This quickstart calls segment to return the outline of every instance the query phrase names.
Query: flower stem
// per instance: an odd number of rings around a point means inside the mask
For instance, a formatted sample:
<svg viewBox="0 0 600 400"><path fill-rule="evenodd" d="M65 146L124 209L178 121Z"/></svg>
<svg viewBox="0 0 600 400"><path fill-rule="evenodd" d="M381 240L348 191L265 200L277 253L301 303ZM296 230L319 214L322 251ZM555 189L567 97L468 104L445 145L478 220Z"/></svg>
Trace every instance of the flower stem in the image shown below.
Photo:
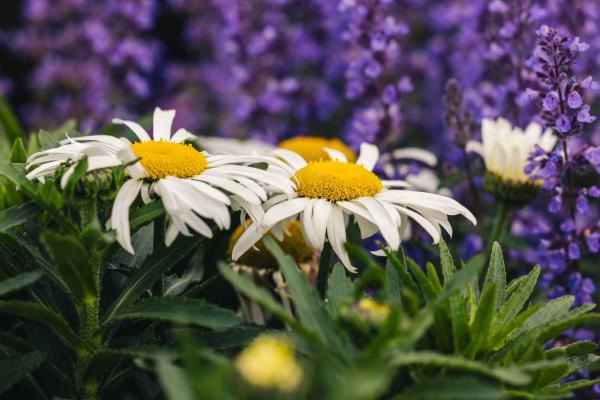
<svg viewBox="0 0 600 400"><path fill-rule="evenodd" d="M491 247L495 241L501 241L507 229L510 219L511 210L511 206L504 202L500 201L498 204L498 211L494 220L492 229L491 234L488 241L488 246L491 250Z"/></svg>
<svg viewBox="0 0 600 400"><path fill-rule="evenodd" d="M96 372L88 373L88 367L93 358L102 348L102 338L99 332L100 324L99 313L100 315L100 292L101 270L103 263L103 258L96 252L92 250L91 265L93 271L95 291L92 293L87 294L80 305L77 309L79 321L79 335L84 346L76 351L76 367L75 369L78 398L83 399L98 399L98 394L99 384Z"/></svg>
<svg viewBox="0 0 600 400"><path fill-rule="evenodd" d="M321 253L319 268L317 278L317 288L319 295L320 293L321 298L325 298L327 283L327 279L331 268L332 248L329 242L327 240Z"/></svg>

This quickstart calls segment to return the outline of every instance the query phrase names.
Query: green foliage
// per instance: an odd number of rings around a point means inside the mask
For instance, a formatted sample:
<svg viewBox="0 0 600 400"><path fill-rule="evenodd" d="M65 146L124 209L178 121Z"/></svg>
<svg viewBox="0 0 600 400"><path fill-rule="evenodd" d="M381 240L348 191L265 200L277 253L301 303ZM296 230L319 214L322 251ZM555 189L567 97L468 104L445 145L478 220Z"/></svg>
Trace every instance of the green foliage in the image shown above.
<svg viewBox="0 0 600 400"><path fill-rule="evenodd" d="M304 385L286 398L362 399L383 398L410 399L500 399L516 398L537 399L570 397L573 391L593 385L595 381L577 380L564 384L563 379L598 361L596 343L580 342L545 350L545 344L559 336L563 331L597 315L589 313L593 306L571 308L574 299L568 296L539 304L528 304L540 271L536 266L528 275L506 283L506 273L500 246L495 243L480 288L476 282L483 263L474 261L462 268L457 268L446 244L440 242L440 270L430 264L423 270L403 254L386 251L388 257L384 268L378 267L363 250L348 245L350 253L359 257L368 268L354 280L350 279L341 265L335 265L327 281L327 292L324 301L301 274L291 258L283 253L273 240L265 239L265 244L275 257L285 278L295 311L292 316L263 288L223 266L221 270L226 279L241 293L266 308L289 327L307 374ZM267 393L230 382L237 379L234 366L218 357L218 365L228 365L229 374L215 373L214 379L221 382L220 391L224 398L279 398L285 395L276 391ZM377 293L375 300L380 306L362 306L365 284ZM188 358L185 365L187 376L198 376L200 360ZM178 365L172 364L165 372L164 366L155 369L163 381ZM205 394L200 386L190 384L189 377L187 383L198 398ZM381 306L388 312L382 320L374 310Z"/></svg>

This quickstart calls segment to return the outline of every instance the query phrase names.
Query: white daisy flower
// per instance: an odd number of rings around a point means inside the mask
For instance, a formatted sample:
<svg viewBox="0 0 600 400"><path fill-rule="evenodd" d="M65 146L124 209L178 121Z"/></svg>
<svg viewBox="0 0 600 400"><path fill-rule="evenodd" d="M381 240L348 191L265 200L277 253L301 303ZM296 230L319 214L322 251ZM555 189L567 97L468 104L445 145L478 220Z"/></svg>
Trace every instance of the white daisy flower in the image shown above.
<svg viewBox="0 0 600 400"><path fill-rule="evenodd" d="M484 118L482 122L482 142L472 141L467 142L466 150L477 153L484 159L486 170L507 182L517 184L526 184L531 182L530 178L525 172L525 168L528 162L527 158L534 150L536 145L547 151L553 150L558 138L552 134L552 130L548 129L543 132L540 124L532 122L524 131L517 127L512 127L508 120L501 118L495 120Z"/></svg>
<svg viewBox="0 0 600 400"><path fill-rule="evenodd" d="M440 241L442 228L451 234L452 229L447 216L461 214L475 224L475 218L467 209L453 199L436 194L407 190L398 190L393 187L406 187L407 182L380 180L372 171L379 157L377 146L362 143L360 154L355 163L348 162L343 153L327 148L331 160L308 162L296 153L284 149L274 150L275 154L287 164L291 172L290 179L297 184L293 194L280 194L271 198L264 204L265 214L262 223L255 223L248 227L232 251L232 256L235 261L257 242L269 230L275 234L288 219L299 216L304 237L309 245L321 251L327 239L334 251L348 270L355 272L345 248L347 216L353 216L359 227L362 237L367 238L379 231L390 248L396 250L400 245L403 230L407 227L408 218L413 219L425 229L435 242Z"/></svg>
<svg viewBox="0 0 600 400"><path fill-rule="evenodd" d="M248 156L213 155L198 151L184 141L195 137L185 129L180 129L171 135L172 124L176 110L162 110L156 107L153 117L153 133L152 137L137 122L115 119L113 123L126 125L139 139L132 143L126 139L103 135L97 135L65 140L60 147L33 155L28 162L28 166L39 165L28 174L29 179L41 179L52 174L58 166L68 160L78 160L87 154L89 170L127 164L126 172L129 178L120 189L114 201L109 226L116 230L118 242L130 253L135 253L130 238L129 209L139 195L146 204L161 198L170 222L165 237L165 245L170 245L180 233L189 237L192 230L206 237L212 237L212 232L205 220L213 220L219 229L228 229L230 225L229 207L245 210L254 221L262 217L261 203L268 198L265 186L272 186L279 191L293 193L293 183L284 177L240 164L266 162L284 165L279 161L268 157Z"/></svg>

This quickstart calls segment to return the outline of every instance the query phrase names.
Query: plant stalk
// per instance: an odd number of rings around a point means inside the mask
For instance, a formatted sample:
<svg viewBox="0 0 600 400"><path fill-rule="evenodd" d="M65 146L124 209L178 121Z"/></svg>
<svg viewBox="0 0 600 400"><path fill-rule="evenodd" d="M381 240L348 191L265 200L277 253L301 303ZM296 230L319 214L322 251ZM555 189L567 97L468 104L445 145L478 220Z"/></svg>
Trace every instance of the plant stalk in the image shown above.
<svg viewBox="0 0 600 400"><path fill-rule="evenodd" d="M325 241L324 247L321 254L318 273L317 278L317 289L319 294L321 298L325 298L327 285L327 280L331 268L332 248L329 242Z"/></svg>

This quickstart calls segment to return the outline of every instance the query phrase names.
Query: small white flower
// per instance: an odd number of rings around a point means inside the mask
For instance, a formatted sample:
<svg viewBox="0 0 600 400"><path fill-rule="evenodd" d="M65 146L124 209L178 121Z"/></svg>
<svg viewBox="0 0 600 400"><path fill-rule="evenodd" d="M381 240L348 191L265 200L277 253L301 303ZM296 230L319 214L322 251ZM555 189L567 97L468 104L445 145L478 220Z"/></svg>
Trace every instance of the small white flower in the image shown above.
<svg viewBox="0 0 600 400"><path fill-rule="evenodd" d="M491 119L484 118L482 122L482 143L477 141L469 141L465 150L475 152L483 157L487 171L497 175L502 179L516 184L531 183L530 177L525 173L525 168L528 162L527 158L534 150L536 145L547 151L552 150L558 139L552 134L551 128L542 133L542 126L534 121L524 131L517 127L513 128L507 119L499 118L495 121Z"/></svg>
<svg viewBox="0 0 600 400"><path fill-rule="evenodd" d="M28 174L29 179L41 179L52 174L58 166L68 160L78 160L87 154L89 170L131 164L126 169L128 178L117 194L113 204L109 226L116 231L118 241L127 252L133 253L129 221L129 209L139 195L146 204L161 199L170 220L165 237L166 246L170 245L180 233L189 237L192 230L206 237L212 237L212 231L204 220L213 220L219 229L228 229L230 225L230 208L245 210L253 220L261 219L263 212L260 204L267 199L266 187L272 186L282 192L293 193L293 183L284 177L240 164L263 162L284 164L268 157L252 156L213 155L198 151L184 141L195 137L183 128L170 135L175 111L156 108L153 117L153 138L137 122L114 119L112 123L127 125L139 139L133 143L107 135L97 135L65 140L60 147L33 155L28 161L28 167L39 165ZM69 169L62 179L63 187L68 178Z"/></svg>
<svg viewBox="0 0 600 400"><path fill-rule="evenodd" d="M309 245L318 250L322 250L326 239L347 269L355 272L345 248L347 216L353 216L359 227L362 237L367 238L379 231L389 246L395 250L399 248L403 231L408 225L408 218L413 219L425 229L435 242L440 241L442 228L451 234L452 229L446 216L461 214L475 224L475 218L467 209L454 200L437 194L406 190L391 189L395 187L407 187L407 182L380 180L372 171L379 157L377 146L362 143L360 155L355 163L348 162L344 154L327 148L331 160L308 162L298 154L285 149L274 150L275 155L287 163L289 176L297 185L292 195L286 194L275 195L264 204L265 214L262 223L255 223L248 227L232 251L232 256L235 261L257 242L269 229L273 234L282 233L282 226L288 220L299 216L304 237Z"/></svg>

